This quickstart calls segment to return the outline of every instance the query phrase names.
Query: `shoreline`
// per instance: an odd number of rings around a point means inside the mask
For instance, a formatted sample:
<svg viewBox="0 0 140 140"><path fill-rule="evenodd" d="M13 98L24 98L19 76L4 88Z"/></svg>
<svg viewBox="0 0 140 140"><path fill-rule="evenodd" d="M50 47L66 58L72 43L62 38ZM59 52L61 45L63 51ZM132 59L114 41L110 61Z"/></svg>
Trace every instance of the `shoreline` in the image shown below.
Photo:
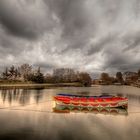
<svg viewBox="0 0 140 140"><path fill-rule="evenodd" d="M23 84L19 83L10 83L12 84L7 83L9 84L0 84L0 89L11 89L15 88L20 89L20 88L25 89L36 89L40 88L38 89L42 88L46 89L44 88L49 88L54 87L52 88L57 87L82 87L84 86L80 83L58 83L54 84L42 83L43 84L29 83L30 84L26 83Z"/></svg>
<svg viewBox="0 0 140 140"><path fill-rule="evenodd" d="M53 84L49 83L4 83L2 84L1 82L0 86L0 90L7 89L45 89L52 88L67 87L85 87L80 83L57 83ZM94 84L89 87L104 86L111 86L109 85L98 85ZM132 85L128 85L128 86L137 87L135 88L140 88L140 87ZM116 86L125 86L123 85L113 85Z"/></svg>

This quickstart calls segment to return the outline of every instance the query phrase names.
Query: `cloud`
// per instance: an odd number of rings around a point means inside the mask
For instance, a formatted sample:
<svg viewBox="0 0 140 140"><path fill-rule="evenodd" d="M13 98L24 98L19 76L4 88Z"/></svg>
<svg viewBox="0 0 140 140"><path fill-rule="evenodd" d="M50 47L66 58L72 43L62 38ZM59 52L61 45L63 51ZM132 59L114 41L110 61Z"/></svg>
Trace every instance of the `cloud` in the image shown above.
<svg viewBox="0 0 140 140"><path fill-rule="evenodd" d="M0 68L14 64L30 63L36 66L41 66L46 71L54 68L65 67L70 67L79 70L89 71L91 74L105 71L112 72L130 70L138 70L140 63L140 59L139 55L140 51L140 23L139 25L140 19L139 8L140 2L137 0L105 0L55 0L11 0L1 0L0 3Z"/></svg>
<svg viewBox="0 0 140 140"><path fill-rule="evenodd" d="M41 1L31 0L28 1L24 0L19 0L21 1L15 0L11 1L7 0L1 0L0 3L0 19L1 23L5 29L6 30L10 33L14 35L23 37L28 38L34 38L41 34L46 30L48 30L53 27L53 20L51 16L51 14L48 9L47 6L45 6L42 0Z"/></svg>
<svg viewBox="0 0 140 140"><path fill-rule="evenodd" d="M124 48L124 52L128 51L132 51L139 48L140 42L140 31L138 31L138 32L130 34L126 36L125 36L124 40L123 40L126 45L126 48Z"/></svg>

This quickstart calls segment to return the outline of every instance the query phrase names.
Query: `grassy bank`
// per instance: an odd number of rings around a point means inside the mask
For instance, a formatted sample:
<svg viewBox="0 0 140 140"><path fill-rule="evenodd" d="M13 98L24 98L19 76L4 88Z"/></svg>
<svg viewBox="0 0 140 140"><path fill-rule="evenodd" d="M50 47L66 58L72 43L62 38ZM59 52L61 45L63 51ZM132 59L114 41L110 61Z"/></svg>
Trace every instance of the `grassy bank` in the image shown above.
<svg viewBox="0 0 140 140"><path fill-rule="evenodd" d="M44 88L59 87L80 87L84 86L80 83L59 83L51 84L45 83L41 84L29 83L1 83L0 85L0 89L8 89L17 88L21 89L19 88L31 89Z"/></svg>

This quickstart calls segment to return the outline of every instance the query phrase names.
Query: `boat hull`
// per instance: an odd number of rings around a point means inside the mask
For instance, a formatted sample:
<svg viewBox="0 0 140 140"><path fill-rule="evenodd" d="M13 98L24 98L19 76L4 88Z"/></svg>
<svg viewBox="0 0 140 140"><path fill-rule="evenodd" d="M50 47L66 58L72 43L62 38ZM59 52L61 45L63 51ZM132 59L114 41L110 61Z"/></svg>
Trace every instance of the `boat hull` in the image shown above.
<svg viewBox="0 0 140 140"><path fill-rule="evenodd" d="M67 103L63 101L55 100L55 104L58 105L62 105L66 106L70 108L92 108L90 109L95 108L127 108L128 106L128 102L126 101L112 102L105 103L97 102L96 103L90 102L85 102L87 103L83 102L73 102Z"/></svg>
<svg viewBox="0 0 140 140"><path fill-rule="evenodd" d="M54 100L56 105L60 105L67 106L69 108L91 108L89 109L98 108L127 108L128 106L128 99L124 97L116 97L112 96L108 97L100 97L102 96L96 97L88 96L88 97L73 95L72 96L68 95L69 96L65 95L64 96L62 95L56 95L55 97L54 95Z"/></svg>

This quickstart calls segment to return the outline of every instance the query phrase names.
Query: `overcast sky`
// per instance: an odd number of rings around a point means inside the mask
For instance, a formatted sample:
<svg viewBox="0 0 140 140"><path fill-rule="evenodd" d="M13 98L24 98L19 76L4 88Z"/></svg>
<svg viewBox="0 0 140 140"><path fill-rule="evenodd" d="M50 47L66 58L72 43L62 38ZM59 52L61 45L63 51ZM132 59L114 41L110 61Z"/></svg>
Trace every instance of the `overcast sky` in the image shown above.
<svg viewBox="0 0 140 140"><path fill-rule="evenodd" d="M2 69L13 64L16 65L24 63L28 63L37 66L41 66L43 70L48 71L52 70L53 68L68 67L92 73L109 72L114 73L117 71L129 71L127 70L136 71L140 68L140 0L0 0L0 69Z"/></svg>

